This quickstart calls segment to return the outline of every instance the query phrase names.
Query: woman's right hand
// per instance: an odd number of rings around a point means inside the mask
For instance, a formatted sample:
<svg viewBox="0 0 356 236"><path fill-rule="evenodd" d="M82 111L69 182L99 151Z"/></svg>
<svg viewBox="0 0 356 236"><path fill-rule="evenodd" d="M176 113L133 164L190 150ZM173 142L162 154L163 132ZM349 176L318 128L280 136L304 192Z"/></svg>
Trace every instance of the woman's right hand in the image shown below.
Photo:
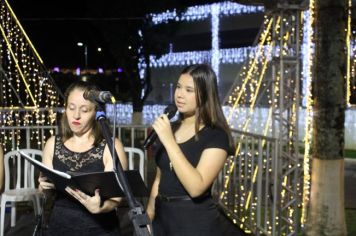
<svg viewBox="0 0 356 236"><path fill-rule="evenodd" d="M49 181L47 177L43 176L41 176L38 178L39 184L39 188L40 190L55 189L55 188L54 184Z"/></svg>

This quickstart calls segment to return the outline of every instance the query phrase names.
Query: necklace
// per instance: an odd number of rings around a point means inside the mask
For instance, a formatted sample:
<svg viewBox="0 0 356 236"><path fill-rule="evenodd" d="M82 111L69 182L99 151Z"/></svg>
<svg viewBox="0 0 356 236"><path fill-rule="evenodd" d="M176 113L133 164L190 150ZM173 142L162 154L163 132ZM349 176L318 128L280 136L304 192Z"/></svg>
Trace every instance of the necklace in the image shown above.
<svg viewBox="0 0 356 236"><path fill-rule="evenodd" d="M180 128L179 133L177 132L174 134L175 138L178 143L182 141L187 139L187 136L190 136L190 134L192 131L192 129L195 134L194 123L193 125L189 125L183 128L185 129Z"/></svg>

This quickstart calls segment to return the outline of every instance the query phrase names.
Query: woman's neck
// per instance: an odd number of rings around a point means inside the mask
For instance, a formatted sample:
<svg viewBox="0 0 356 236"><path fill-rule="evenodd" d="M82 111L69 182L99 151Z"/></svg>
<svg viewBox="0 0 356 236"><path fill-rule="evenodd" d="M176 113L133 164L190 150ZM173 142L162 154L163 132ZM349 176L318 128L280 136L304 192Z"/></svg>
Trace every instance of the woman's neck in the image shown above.
<svg viewBox="0 0 356 236"><path fill-rule="evenodd" d="M74 152L83 152L87 151L91 148L93 147L94 142L94 138L91 134L91 132L85 132L87 133L79 134L73 134L73 136L66 141L64 143L65 146L70 150Z"/></svg>
<svg viewBox="0 0 356 236"><path fill-rule="evenodd" d="M185 116L183 120L182 119L182 124L187 125L195 124L196 120L196 119L195 115L191 116Z"/></svg>
<svg viewBox="0 0 356 236"><path fill-rule="evenodd" d="M87 143L91 141L93 141L93 136L91 130L88 131L82 134L75 134L75 132L71 138L73 142L79 143L83 143L83 142Z"/></svg>

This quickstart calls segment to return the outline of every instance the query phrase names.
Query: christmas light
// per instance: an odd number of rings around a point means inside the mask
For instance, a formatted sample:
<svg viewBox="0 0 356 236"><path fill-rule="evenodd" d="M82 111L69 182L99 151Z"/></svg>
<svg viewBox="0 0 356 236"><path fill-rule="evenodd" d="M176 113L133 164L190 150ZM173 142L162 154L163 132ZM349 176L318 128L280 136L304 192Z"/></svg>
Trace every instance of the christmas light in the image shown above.
<svg viewBox="0 0 356 236"><path fill-rule="evenodd" d="M1 35L0 44L0 50L2 61L4 75L1 87L1 95L2 106L0 110L0 127L14 126L19 127L23 127L37 125L53 125L56 120L56 114L53 110L54 107L60 106L59 101L59 96L51 81L41 58L6 0L0 3L0 12L2 19L0 26ZM21 144L21 139L24 133L19 129L14 131L2 129L0 137L1 143L7 144L10 136L12 141L10 143L13 148ZM31 136L31 140L40 145L38 149L42 149L42 134L35 132ZM8 146L3 146L6 153ZM31 143L26 143L28 148ZM44 106L46 109L39 109Z"/></svg>
<svg viewBox="0 0 356 236"><path fill-rule="evenodd" d="M171 11L166 11L161 13L155 14L154 13L150 14L151 19L153 24L157 25L158 24L169 23L169 21L178 21L176 22L185 21L194 21L203 20L209 17L212 11L211 5L203 5L197 6L188 7L186 11L179 15L175 9ZM264 7L258 6L248 6L232 2L224 2L220 3L214 3L219 10L221 16L229 16L247 14L252 14L264 12Z"/></svg>

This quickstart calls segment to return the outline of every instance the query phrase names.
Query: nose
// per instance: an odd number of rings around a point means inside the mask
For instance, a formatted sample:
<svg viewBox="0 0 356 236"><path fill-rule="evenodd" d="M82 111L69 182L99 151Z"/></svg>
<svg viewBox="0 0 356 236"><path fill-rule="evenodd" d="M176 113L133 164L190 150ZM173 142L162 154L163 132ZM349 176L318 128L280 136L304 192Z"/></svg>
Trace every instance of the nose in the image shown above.
<svg viewBox="0 0 356 236"><path fill-rule="evenodd" d="M178 89L178 87L175 92L176 93L176 97L182 98L180 97L184 96L182 94L182 89Z"/></svg>
<svg viewBox="0 0 356 236"><path fill-rule="evenodd" d="M80 118L80 110L78 109L76 109L73 115L73 118L77 120L81 119Z"/></svg>

